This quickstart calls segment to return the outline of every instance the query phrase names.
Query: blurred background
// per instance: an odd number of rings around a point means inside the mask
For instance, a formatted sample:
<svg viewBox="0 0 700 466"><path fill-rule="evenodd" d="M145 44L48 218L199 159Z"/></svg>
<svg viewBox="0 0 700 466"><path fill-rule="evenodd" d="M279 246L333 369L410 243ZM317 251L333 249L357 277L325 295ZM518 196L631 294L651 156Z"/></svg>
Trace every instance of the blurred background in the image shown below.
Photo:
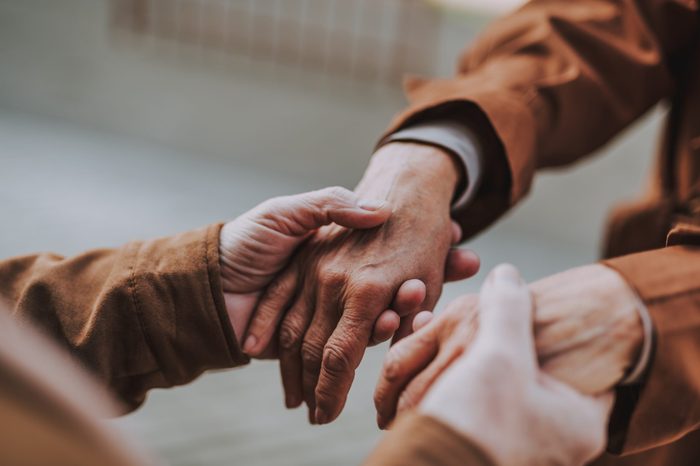
<svg viewBox="0 0 700 466"><path fill-rule="evenodd" d="M459 51L493 18L522 2L513 0L0 0L0 216L0 257L39 251L73 254L87 248L119 245L129 240L169 234L233 217L268 197L332 185L353 186L362 174L378 136L404 102L399 82L405 73L450 76ZM308 427L304 410L285 411L275 363L256 363L241 371L205 375L189 387L153 392L143 409L113 423L116 429L128 430L173 465L358 465L380 436L375 426L371 394L386 345L369 350L359 370L345 413L332 426ZM563 172L540 174L530 198L490 232L467 245L481 254L485 270L504 260L518 265L529 280L596 259L607 206L635 195L644 183L663 110L656 110L596 157ZM478 289L484 271L475 280L446 287L441 307L452 297Z"/></svg>

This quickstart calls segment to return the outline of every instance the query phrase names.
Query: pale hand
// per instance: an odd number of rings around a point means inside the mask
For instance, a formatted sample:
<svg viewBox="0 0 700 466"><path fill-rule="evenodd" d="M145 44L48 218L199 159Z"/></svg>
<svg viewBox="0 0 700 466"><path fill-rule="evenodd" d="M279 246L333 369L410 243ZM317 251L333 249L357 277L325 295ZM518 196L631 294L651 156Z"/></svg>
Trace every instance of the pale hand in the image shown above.
<svg viewBox="0 0 700 466"><path fill-rule="evenodd" d="M436 381L419 407L420 411L442 421L471 440L499 465L517 466L554 465L582 465L599 455L604 450L607 422L612 402L611 393L595 397L586 396L542 371L538 364L533 335L532 304L529 290L513 266L504 265L498 267L490 274L482 288L479 309L480 326L470 350L456 359Z"/></svg>
<svg viewBox="0 0 700 466"><path fill-rule="evenodd" d="M605 266L596 264L565 271L534 283L530 286L535 304L534 319L536 348L541 366L545 372L587 394L604 393L619 382L638 358L644 335L637 307L639 302L634 292L616 272ZM478 325L478 295L466 295L451 302L445 311L427 323L428 316L419 316L423 327L393 347L386 358L375 393L375 402L380 427L386 427L397 413L416 406L434 382L454 360L467 350L476 333Z"/></svg>

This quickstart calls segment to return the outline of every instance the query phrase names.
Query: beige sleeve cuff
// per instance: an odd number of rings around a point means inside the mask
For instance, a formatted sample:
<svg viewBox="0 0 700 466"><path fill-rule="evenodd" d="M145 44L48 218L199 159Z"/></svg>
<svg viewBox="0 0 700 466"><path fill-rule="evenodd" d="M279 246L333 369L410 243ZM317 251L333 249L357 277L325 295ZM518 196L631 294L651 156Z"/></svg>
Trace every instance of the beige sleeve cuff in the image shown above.
<svg viewBox="0 0 700 466"><path fill-rule="evenodd" d="M644 337L640 354L636 364L620 383L620 385L631 385L639 383L650 362L653 345L653 333L654 335L653 325L648 308L634 290L633 291L637 300L637 304L636 308L643 327Z"/></svg>

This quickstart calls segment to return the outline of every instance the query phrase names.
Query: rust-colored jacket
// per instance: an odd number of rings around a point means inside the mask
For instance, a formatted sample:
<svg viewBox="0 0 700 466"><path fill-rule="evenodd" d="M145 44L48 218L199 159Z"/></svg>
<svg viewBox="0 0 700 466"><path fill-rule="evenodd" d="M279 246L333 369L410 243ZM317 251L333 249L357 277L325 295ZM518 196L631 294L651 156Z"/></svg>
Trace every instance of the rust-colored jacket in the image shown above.
<svg viewBox="0 0 700 466"><path fill-rule="evenodd" d="M603 457L599 464L700 465L700 320L700 207L700 16L698 0L536 0L492 25L461 58L456 78L407 81L407 90L412 105L392 123L389 133L418 122L449 119L461 121L483 137L485 174L476 201L457 214L467 236L477 234L526 195L537 169L571 164L594 151L661 101L670 106L666 130L649 192L639 203L618 208L611 216L606 243L606 264L619 271L637 291L650 311L655 330L655 349L648 372L640 386L620 390L610 428L610 450L626 454L647 451L624 458Z"/></svg>

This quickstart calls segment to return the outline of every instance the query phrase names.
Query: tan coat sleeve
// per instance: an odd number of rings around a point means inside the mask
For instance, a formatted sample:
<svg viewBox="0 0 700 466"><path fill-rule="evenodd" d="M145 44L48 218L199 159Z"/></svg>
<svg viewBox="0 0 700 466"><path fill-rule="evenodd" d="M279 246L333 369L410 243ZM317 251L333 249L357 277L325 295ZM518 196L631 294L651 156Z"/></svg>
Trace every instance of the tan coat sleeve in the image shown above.
<svg viewBox="0 0 700 466"><path fill-rule="evenodd" d="M384 437L380 443L363 465L367 466L491 466L496 465L484 452L471 441L443 423L432 417L411 413L401 417L393 428Z"/></svg>
<svg viewBox="0 0 700 466"><path fill-rule="evenodd" d="M446 117L469 125L483 138L485 165L484 178L475 202L456 214L467 238L481 231L527 193L537 169L568 164L596 150L662 99L673 93L674 76L698 25L698 2L693 0L559 0L533 0L514 13L491 25L461 59L457 76L448 79L412 80L406 85L411 106L396 117L388 132L393 132L415 122Z"/></svg>
<svg viewBox="0 0 700 466"><path fill-rule="evenodd" d="M673 95L677 80L700 24L698 0L535 0L494 24L462 56L456 77L447 79L413 80L406 83L411 106L395 118L388 133L416 122L448 117L472 127L483 137L485 165L483 183L474 202L456 214L467 238L483 230L528 192L536 170L573 163L599 148L658 102ZM700 293L700 253L696 248L678 246L609 261L636 289L648 305L657 332L654 357L645 384L626 391L617 404L629 406L629 413L616 412L611 431L617 451L630 452L666 443L700 426L700 370L696 370L700 359Z"/></svg>
<svg viewBox="0 0 700 466"><path fill-rule="evenodd" d="M0 261L0 295L16 318L31 322L65 347L114 391L131 408L139 406L150 388L175 386L189 382L207 369L234 367L248 361L239 349L225 309L219 274L218 240L220 227L216 225L195 231L157 240L130 243L121 248L90 251L75 257L66 258L52 254L42 254Z"/></svg>
<svg viewBox="0 0 700 466"><path fill-rule="evenodd" d="M618 452L630 453L669 443L700 427L700 249L697 245L678 245L652 251L625 256L605 261L607 265L618 271L636 290L648 308L655 330L655 347L644 382L637 387L624 388L611 420L611 447Z"/></svg>

